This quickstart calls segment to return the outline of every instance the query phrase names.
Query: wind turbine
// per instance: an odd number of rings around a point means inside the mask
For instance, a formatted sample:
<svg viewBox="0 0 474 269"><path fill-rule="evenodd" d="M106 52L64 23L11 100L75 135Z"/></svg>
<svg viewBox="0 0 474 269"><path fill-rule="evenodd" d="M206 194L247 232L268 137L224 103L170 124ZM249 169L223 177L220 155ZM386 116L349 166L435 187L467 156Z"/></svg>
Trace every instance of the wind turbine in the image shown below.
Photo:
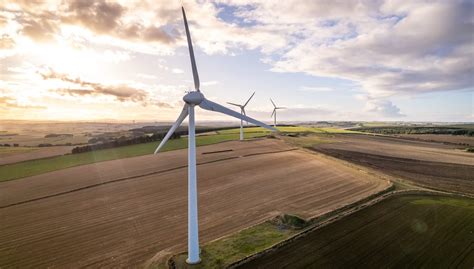
<svg viewBox="0 0 474 269"><path fill-rule="evenodd" d="M187 39L191 63L195 89L186 93L183 98L185 104L177 120L171 127L153 154L157 154L177 128L189 114L188 133L188 253L187 264L195 264L200 262L199 249L198 220L197 191L196 172L195 118L194 111L196 105L203 109L222 113L239 119L244 120L276 132L277 130L261 122L246 116L206 99L200 91L200 83L193 50L191 38L184 8L182 6L182 12Z"/></svg>
<svg viewBox="0 0 474 269"><path fill-rule="evenodd" d="M241 111L241 114L246 116L245 108L246 106L252 98L254 96L255 92L253 92L253 93L250 97L245 103L244 105L237 104L229 102L227 102L228 104L240 107ZM243 131L243 121L241 118L240 125L240 139L241 141L244 140ZM247 123L248 125L248 122Z"/></svg>
<svg viewBox="0 0 474 269"><path fill-rule="evenodd" d="M271 98L270 99L270 100L274 107L273 111L271 115L271 117L274 117L274 126L276 129L277 122L276 118L277 114L277 110L280 109L284 109L287 107L277 107Z"/></svg>

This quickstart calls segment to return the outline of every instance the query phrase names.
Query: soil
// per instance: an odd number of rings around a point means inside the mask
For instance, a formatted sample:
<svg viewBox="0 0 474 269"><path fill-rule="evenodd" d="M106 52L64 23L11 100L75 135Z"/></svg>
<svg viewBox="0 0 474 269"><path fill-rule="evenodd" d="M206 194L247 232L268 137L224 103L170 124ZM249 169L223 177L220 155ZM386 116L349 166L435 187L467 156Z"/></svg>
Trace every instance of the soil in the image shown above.
<svg viewBox="0 0 474 269"><path fill-rule="evenodd" d="M89 267L100 268L136 267L142 265L160 251L184 251L187 239L187 150L178 150L155 155L150 155L80 166L22 179L0 183L0 268L36 268L51 267L72 268ZM356 201L387 188L390 183L331 159L301 150L296 150L276 139L227 142L198 148L198 177L200 238L202 243L224 236L273 217L283 212L294 214L307 218L319 215Z"/></svg>
<svg viewBox="0 0 474 269"><path fill-rule="evenodd" d="M340 134L327 139L330 143L316 145L312 148L319 152L341 159L378 170L389 175L408 180L423 186L440 190L453 191L471 194L474 194L474 154L459 150L456 146L430 142L420 141L413 141L390 137L348 134Z"/></svg>

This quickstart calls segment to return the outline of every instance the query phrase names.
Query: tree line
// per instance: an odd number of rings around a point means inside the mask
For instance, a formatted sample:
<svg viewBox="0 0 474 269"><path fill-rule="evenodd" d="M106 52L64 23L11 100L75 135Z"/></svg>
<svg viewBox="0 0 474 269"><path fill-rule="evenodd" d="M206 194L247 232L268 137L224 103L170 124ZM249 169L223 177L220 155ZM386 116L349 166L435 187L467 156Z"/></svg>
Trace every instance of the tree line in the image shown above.
<svg viewBox="0 0 474 269"><path fill-rule="evenodd" d="M83 146L79 146L72 149L72 154L74 154L99 150L131 145L151 142L163 140L165 133L156 133L150 136L144 136L129 138L125 138L121 137L109 142L105 142ZM170 139L177 139L188 132L182 131L178 131L171 135Z"/></svg>
<svg viewBox="0 0 474 269"><path fill-rule="evenodd" d="M465 128L445 127L409 127L405 126L395 127L372 127L352 128L351 130L363 132L377 133L382 134L444 134L455 135L474 136L474 129Z"/></svg>

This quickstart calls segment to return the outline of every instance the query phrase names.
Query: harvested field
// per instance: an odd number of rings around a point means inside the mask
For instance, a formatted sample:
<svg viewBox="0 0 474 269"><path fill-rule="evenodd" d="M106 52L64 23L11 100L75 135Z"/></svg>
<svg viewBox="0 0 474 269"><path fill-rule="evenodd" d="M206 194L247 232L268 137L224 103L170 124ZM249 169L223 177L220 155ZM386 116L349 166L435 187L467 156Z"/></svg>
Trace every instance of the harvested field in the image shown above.
<svg viewBox="0 0 474 269"><path fill-rule="evenodd" d="M324 227L310 232L304 236L285 245L275 251L266 254L239 267L244 268L471 268L474 263L474 199L422 195L407 195L393 197L348 216Z"/></svg>
<svg viewBox="0 0 474 269"><path fill-rule="evenodd" d="M343 134L339 134L325 140L333 143L323 143L315 145L312 148L317 151L338 158L376 169L393 176L400 178L407 179L421 185L437 189L474 194L474 154L458 150L455 146L421 141L414 141L390 137L366 135Z"/></svg>
<svg viewBox="0 0 474 269"><path fill-rule="evenodd" d="M35 267L124 267L139 266L162 250L169 249L175 251L184 250L186 242L187 182L186 150L176 150L155 156L151 155L111 161L71 168L13 181L0 183L0 267ZM206 242L234 232L272 217L281 212L288 212L310 218L363 198L388 187L389 183L329 159L291 148L278 140L268 139L243 142L228 142L198 148L198 179L201 241ZM210 155L203 152L215 152Z"/></svg>
<svg viewBox="0 0 474 269"><path fill-rule="evenodd" d="M438 142L451 144L455 144L465 146L474 146L474 137L470 136L457 135L445 135L425 134L402 134L398 135L395 135L404 138L418 140L434 142Z"/></svg>
<svg viewBox="0 0 474 269"><path fill-rule="evenodd" d="M34 148L28 151L18 152L13 153L15 154L6 154L0 155L0 165L10 164L25 161L38 159L51 157L63 155L71 152L73 146L53 146L55 147Z"/></svg>

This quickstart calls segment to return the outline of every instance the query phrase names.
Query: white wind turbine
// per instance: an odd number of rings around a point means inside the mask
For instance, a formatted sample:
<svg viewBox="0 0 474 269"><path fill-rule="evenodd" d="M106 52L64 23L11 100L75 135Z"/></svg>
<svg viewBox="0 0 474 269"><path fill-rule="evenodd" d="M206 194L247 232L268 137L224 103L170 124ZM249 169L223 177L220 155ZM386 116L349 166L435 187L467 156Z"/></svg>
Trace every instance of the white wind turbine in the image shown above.
<svg viewBox="0 0 474 269"><path fill-rule="evenodd" d="M184 8L182 8L182 12L183 16L187 39L193 75L195 90L187 92L183 98L185 104L177 120L172 126L153 154L157 154L177 128L189 114L188 133L188 256L187 263L192 264L200 263L199 250L198 221L197 191L196 172L195 118L194 113L194 109L196 105L206 110L214 111L229 115L239 119L244 120L265 128L275 131L277 130L261 122L246 116L206 99L200 91L200 84L189 30Z"/></svg>
<svg viewBox="0 0 474 269"><path fill-rule="evenodd" d="M255 93L255 91L245 103L244 105L236 104L235 103L227 102L227 103L231 105L238 106L241 110L241 114L246 116L245 108L246 106L252 98L254 95ZM241 118L240 125L240 139L241 141L244 140L243 131L243 121ZM248 122L247 123L248 125Z"/></svg>
<svg viewBox="0 0 474 269"><path fill-rule="evenodd" d="M274 107L273 112L272 111L271 117L274 117L274 126L276 129L277 121L277 110L280 109L284 109L287 107L277 107L271 98L270 99L270 100Z"/></svg>

